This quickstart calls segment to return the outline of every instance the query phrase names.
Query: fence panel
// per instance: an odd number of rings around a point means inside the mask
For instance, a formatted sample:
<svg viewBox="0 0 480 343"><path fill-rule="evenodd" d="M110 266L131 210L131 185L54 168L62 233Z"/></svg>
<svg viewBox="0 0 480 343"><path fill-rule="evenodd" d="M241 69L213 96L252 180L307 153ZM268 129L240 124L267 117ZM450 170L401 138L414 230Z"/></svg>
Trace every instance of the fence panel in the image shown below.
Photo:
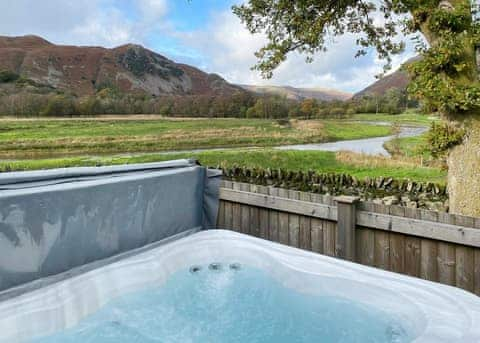
<svg viewBox="0 0 480 343"><path fill-rule="evenodd" d="M475 218L396 206L388 206L365 202L355 204L355 200L344 197L334 197L270 187L224 181L220 193L221 202L219 207L218 226L292 246L331 256L350 259L362 264L459 287L476 294L480 296L480 218Z"/></svg>

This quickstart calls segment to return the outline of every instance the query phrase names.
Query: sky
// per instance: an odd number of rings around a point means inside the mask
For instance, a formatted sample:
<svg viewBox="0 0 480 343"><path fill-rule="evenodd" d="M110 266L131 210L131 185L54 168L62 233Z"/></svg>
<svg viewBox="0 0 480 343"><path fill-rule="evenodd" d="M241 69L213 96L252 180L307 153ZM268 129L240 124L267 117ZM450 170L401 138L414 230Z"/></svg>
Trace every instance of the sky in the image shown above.
<svg viewBox="0 0 480 343"><path fill-rule="evenodd" d="M305 57L297 53L291 53L286 61L275 71L272 79L264 80L258 72L250 69L256 62L254 54L265 42L263 35L251 35L232 13L231 6L245 0L0 0L0 35L15 36L35 34L57 44L100 46L113 47L128 43L140 44L178 62L190 64L210 73L216 73L233 83L282 86L331 88L351 92L359 91L375 81L375 76L382 71L383 61L378 60L373 52L361 58L354 58L356 50L355 37L351 35L340 37L330 44L328 52L315 55L313 63L305 63ZM407 44L407 48L404 53L394 58L393 64L396 68L407 59L415 55L411 44Z"/></svg>

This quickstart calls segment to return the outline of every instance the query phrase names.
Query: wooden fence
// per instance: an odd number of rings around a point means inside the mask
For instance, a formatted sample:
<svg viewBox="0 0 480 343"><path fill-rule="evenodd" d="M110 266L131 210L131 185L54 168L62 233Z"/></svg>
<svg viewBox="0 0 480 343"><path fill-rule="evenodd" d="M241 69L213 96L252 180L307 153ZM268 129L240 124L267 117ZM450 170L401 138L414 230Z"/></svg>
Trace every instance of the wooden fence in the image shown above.
<svg viewBox="0 0 480 343"><path fill-rule="evenodd" d="M335 197L243 183L224 181L220 190L220 203L218 226L300 248L331 256L347 259L358 263L459 287L474 293L480 296L480 218L467 217L438 212L407 208L398 206L388 206L358 201L353 197Z"/></svg>

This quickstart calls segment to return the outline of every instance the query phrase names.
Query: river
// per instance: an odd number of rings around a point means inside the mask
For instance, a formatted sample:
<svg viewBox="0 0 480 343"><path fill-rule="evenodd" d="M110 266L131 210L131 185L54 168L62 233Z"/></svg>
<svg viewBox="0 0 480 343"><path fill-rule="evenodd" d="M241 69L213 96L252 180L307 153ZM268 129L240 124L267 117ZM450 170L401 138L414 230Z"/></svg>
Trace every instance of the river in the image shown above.
<svg viewBox="0 0 480 343"><path fill-rule="evenodd" d="M349 151L374 155L391 156L386 149L382 146L388 141L395 138L413 137L421 135L429 129L425 127L418 127L402 126L398 134L388 136L362 139L338 141L335 142L312 144L288 145L275 147L275 149L282 150L316 151Z"/></svg>
<svg viewBox="0 0 480 343"><path fill-rule="evenodd" d="M394 135L379 137L351 140L347 140L324 143L291 145L285 145L273 147L273 149L280 150L314 151L350 151L372 155L390 156L389 152L383 147L384 143L395 138L414 137L422 134L429 129L425 127L401 126L398 133ZM234 148L230 147L214 148L207 148L180 150L174 150L158 152L163 154L194 153L208 151L222 151L234 149L251 150L256 150L261 149L261 147L257 147L244 147ZM117 155L118 156L130 156L147 155L152 153L128 153ZM386 122L376 122L371 124L389 126L393 124Z"/></svg>

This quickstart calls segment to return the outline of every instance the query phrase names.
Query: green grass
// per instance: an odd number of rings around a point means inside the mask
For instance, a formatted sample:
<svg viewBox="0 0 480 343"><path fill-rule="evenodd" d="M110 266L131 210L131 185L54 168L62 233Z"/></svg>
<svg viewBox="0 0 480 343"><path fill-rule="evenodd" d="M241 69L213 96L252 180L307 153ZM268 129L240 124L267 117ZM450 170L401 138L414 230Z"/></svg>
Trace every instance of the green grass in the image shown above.
<svg viewBox="0 0 480 343"><path fill-rule="evenodd" d="M196 119L174 120L161 118L149 119L136 119L128 117L122 119L44 120L0 120L0 159L20 159L86 155L97 155L127 152L155 152L171 150L185 150L197 148L238 147L256 146L267 147L289 144L316 143L329 141L375 137L389 135L393 130L389 127L338 120L329 120L293 121L291 125L282 126L272 120L236 119Z"/></svg>
<svg viewBox="0 0 480 343"><path fill-rule="evenodd" d="M55 159L31 160L8 162L0 162L0 171L44 169L63 167L101 165L154 162L173 159L188 158L197 158L203 165L212 166L220 166L230 167L236 165L240 166L268 168L281 168L289 170L313 170L326 173L346 173L358 177L376 177L380 176L398 178L405 178L422 182L434 182L445 183L446 172L436 168L414 167L379 167L357 166L353 164L339 162L335 157L335 153L331 152L311 151L280 151L268 149L247 150L232 150L203 152L195 153L161 154L146 154L127 157L123 156L103 157L78 157Z"/></svg>
<svg viewBox="0 0 480 343"><path fill-rule="evenodd" d="M281 125L275 120L241 119L185 119L177 120L155 117L151 118L130 116L118 118L72 119L0 120L0 160L0 171L46 169L62 167L85 166L151 162L182 158L197 158L202 164L210 166L239 166L270 168L281 168L291 170L312 170L329 173L345 173L360 177L375 177L380 176L411 179L417 181L445 182L445 172L439 169L380 163L374 165L351 161L348 157L341 161L331 152L309 151L283 151L268 149L273 146L288 144L313 143L384 136L392 133L392 127L370 124L375 121L417 125L428 125L433 118L413 114L391 115L362 114L343 120L290 121L290 125ZM225 147L233 149L221 151L209 151L194 153L184 152L165 154L160 151ZM406 138L397 143L407 152L419 144L419 138ZM234 149L248 146L264 147L267 149ZM130 156L118 155L131 152Z"/></svg>
<svg viewBox="0 0 480 343"><path fill-rule="evenodd" d="M431 158L431 154L423 148L427 145L427 133L423 134L415 137L411 137L395 138L390 141L386 142L384 146L387 151L396 156L402 156L410 158L412 157L416 157Z"/></svg>
<svg viewBox="0 0 480 343"><path fill-rule="evenodd" d="M413 113L406 113L394 115L386 114L358 114L353 116L353 120L365 121L376 122L387 122L408 125L428 126L434 121L440 120L440 118L429 115Z"/></svg>
<svg viewBox="0 0 480 343"><path fill-rule="evenodd" d="M393 132L391 127L366 124L354 123L346 121L338 121L340 120L333 121L327 120L329 121L325 121L325 130L326 134L330 141L345 140L351 140L365 138L384 136L390 135Z"/></svg>

